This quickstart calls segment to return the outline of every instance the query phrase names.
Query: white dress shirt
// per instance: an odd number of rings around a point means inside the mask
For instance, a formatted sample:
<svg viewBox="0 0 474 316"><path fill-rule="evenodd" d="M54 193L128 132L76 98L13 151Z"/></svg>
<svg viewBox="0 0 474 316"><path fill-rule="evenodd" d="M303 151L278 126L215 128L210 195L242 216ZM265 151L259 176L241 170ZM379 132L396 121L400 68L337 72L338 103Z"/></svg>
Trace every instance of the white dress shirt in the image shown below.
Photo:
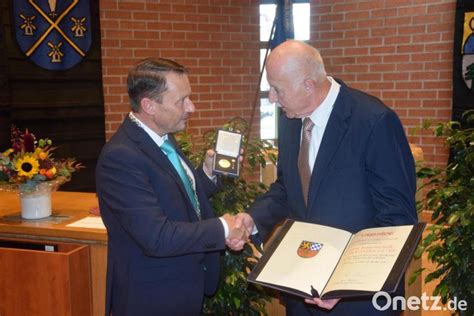
<svg viewBox="0 0 474 316"><path fill-rule="evenodd" d="M320 105L314 110L310 116L309 116L315 125L312 130L311 137L311 142L309 146L309 161L311 173L313 171L313 167L321 144L322 138L336 99L339 93L340 89L340 84L335 81L332 77L328 76L327 78L331 84L329 91L326 97Z"/></svg>

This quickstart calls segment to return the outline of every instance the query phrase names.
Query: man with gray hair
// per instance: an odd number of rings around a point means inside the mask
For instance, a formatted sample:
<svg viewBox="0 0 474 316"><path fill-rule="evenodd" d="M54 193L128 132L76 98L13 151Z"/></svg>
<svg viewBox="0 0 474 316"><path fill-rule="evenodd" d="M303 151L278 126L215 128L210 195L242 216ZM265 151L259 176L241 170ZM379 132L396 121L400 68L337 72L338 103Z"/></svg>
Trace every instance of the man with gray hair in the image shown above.
<svg viewBox="0 0 474 316"><path fill-rule="evenodd" d="M343 82L326 75L322 58L317 50L304 42L286 41L275 48L269 56L267 64L267 78L270 85L269 100L279 105L284 113L281 117L279 128L279 149L277 178L268 191L251 206L247 213L238 214L237 224L246 227L248 233L252 233L263 240L267 238L276 224L287 218L339 228L354 233L370 227L414 224L417 220L415 201L416 180L414 161L401 122L395 113L376 98L347 86ZM288 315L298 316L309 315L397 315L396 311L377 311L372 305L370 296L365 298L321 300L317 298L307 301L284 295ZM318 278L318 275L308 275L308 278Z"/></svg>

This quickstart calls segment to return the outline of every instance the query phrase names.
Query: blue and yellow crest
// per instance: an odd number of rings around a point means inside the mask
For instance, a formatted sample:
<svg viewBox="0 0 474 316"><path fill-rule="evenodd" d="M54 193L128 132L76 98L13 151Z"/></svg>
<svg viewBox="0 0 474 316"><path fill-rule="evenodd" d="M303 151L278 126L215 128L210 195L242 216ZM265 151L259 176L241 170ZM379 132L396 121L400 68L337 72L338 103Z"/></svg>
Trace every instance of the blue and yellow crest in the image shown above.
<svg viewBox="0 0 474 316"><path fill-rule="evenodd" d="M467 86L474 92L474 28L474 12L466 12L464 15L464 23L462 45L462 53L463 57L462 64L462 71L464 80Z"/></svg>
<svg viewBox="0 0 474 316"><path fill-rule="evenodd" d="M299 257L304 258L311 258L317 255L321 249L322 249L323 245L322 243L303 240L300 244L297 250L297 253Z"/></svg>
<svg viewBox="0 0 474 316"><path fill-rule="evenodd" d="M91 46L91 28L90 7L89 0L14 0L13 5L14 26L16 38L19 45L24 54L37 65L43 68L51 70L63 70L71 68L82 60Z"/></svg>

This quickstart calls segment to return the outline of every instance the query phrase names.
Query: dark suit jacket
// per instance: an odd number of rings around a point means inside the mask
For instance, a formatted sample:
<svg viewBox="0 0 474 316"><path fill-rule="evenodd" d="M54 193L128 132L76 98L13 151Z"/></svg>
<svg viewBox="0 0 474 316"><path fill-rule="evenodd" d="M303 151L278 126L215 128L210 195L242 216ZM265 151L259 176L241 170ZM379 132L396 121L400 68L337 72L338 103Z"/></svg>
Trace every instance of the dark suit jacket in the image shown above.
<svg viewBox="0 0 474 316"><path fill-rule="evenodd" d="M253 205L249 212L254 219L260 235L264 240L276 224L286 218L336 227L353 232L369 227L412 224L417 221L415 202L416 178L413 158L402 126L396 114L378 99L346 86L341 82L341 88L328 122L314 166L309 188L308 207L305 206L297 164L300 142L302 119L289 119L283 115L280 122L278 168L277 180L270 188L268 192ZM370 300L365 301L345 302L341 301L331 313L335 315L370 315L373 310ZM307 304L308 310L318 310Z"/></svg>
<svg viewBox="0 0 474 316"><path fill-rule="evenodd" d="M162 151L145 132L127 117L116 133L102 150L96 170L97 192L102 217L108 232L108 258L106 296L106 316L113 310L113 316L128 315L199 315L204 293L211 294L216 290L219 272L219 250L225 249L224 230L219 219L215 217L207 197L214 192L217 187L207 177L201 167L194 174L202 217L199 221L180 179L174 168Z"/></svg>

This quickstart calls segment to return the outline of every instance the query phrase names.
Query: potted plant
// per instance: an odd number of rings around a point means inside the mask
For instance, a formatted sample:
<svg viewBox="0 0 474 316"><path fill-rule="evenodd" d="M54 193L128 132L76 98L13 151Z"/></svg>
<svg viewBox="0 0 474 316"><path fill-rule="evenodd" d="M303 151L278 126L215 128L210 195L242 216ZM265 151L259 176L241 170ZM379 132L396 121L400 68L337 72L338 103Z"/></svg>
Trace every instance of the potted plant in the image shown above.
<svg viewBox="0 0 474 316"><path fill-rule="evenodd" d="M251 246L247 243L241 252L226 250L223 256L223 271L220 285L215 295L205 300L202 314L213 315L266 315L265 306L266 302L270 300L269 296L260 288L258 289L247 283L246 278L257 259ZM267 190L266 186L258 181L247 181L242 177L236 178L222 177L222 190L213 196L211 201L217 216L227 213L235 214L246 210L253 202L255 198ZM258 139L250 140L245 136L248 130L248 125L243 119L235 118L223 126L223 130L234 131L243 134L243 147L245 151L243 166L244 164L248 177L258 166L265 167L267 157L274 163L276 162L275 149L270 142ZM193 151L193 141L190 135L183 133L176 135L184 152L196 166L201 164L207 148L214 148L216 140L216 132L212 131L204 135L204 143L200 150Z"/></svg>
<svg viewBox="0 0 474 316"><path fill-rule="evenodd" d="M51 192L55 190L62 184L70 180L72 173L83 167L72 158L62 159L53 158L53 154L54 148L50 139L41 139L37 140L34 134L30 133L27 128L24 132L12 125L11 130L11 140L12 146L0 155L0 190L18 191L20 195L21 205L21 214L23 218L32 219L46 217L51 215Z"/></svg>
<svg viewBox="0 0 474 316"><path fill-rule="evenodd" d="M434 129L436 137L445 137L445 141L451 152L451 160L445 168L434 168L424 167L418 170L418 177L426 180L425 184L419 189L428 191L426 195L418 205L419 210L431 210L434 224L430 226L428 235L424 238L417 254L419 257L423 251L427 252L429 260L436 264L437 269L426 276L425 281L440 280L432 295L442 297L443 304L450 300L466 300L468 309L456 311L461 315L473 315L474 307L474 170L474 111L469 111L463 114L464 123L452 122L438 124ZM421 270L416 273L421 274Z"/></svg>

